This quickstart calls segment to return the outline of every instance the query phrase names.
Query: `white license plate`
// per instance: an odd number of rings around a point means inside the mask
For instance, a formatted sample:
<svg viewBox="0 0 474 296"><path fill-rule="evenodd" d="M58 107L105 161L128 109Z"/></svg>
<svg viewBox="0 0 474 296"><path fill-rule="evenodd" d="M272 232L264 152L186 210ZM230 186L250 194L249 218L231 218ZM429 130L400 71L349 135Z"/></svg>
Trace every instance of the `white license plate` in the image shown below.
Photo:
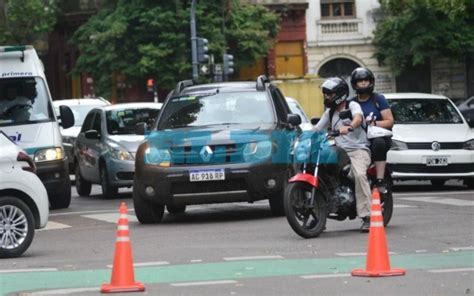
<svg viewBox="0 0 474 296"><path fill-rule="evenodd" d="M216 169L212 170L200 170L190 171L190 180L191 182L210 181L221 180L225 180L225 174L224 169Z"/></svg>
<svg viewBox="0 0 474 296"><path fill-rule="evenodd" d="M429 166L447 166L448 164L448 158L445 156L437 156L435 157L427 157L426 160L426 165Z"/></svg>

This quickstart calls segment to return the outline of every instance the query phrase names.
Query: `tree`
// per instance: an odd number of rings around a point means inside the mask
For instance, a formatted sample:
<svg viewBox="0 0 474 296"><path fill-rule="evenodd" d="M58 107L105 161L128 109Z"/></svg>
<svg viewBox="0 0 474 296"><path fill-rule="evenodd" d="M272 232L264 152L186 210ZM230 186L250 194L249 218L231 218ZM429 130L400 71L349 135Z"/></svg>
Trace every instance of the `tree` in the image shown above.
<svg viewBox="0 0 474 296"><path fill-rule="evenodd" d="M125 74L129 80L137 80L152 76L159 86L166 89L172 88L178 80L191 78L190 8L192 0L143 1L119 0L114 7L102 10L77 30L72 40L79 46L81 54L75 67L75 72L86 72L91 74L96 82L100 94L104 95L110 92L112 83L111 73ZM234 45L233 50L238 51L238 55L234 53L236 57L236 65L243 65L248 61L254 61L256 57L265 55L271 45L271 40L276 36L279 18L262 6L247 5L241 7L236 0L226 0L232 2L231 9L225 16L225 38L222 31L223 23L223 0L202 0L198 2L196 11L197 35L209 40L210 53L220 58L227 47L226 43Z"/></svg>
<svg viewBox="0 0 474 296"><path fill-rule="evenodd" d="M440 56L462 61L468 56L474 55L474 2L470 0L380 0L382 11L385 17L377 26L374 38L375 56L380 62L389 66L397 76L407 68L425 63L432 57Z"/></svg>
<svg viewBox="0 0 474 296"><path fill-rule="evenodd" d="M3 11L0 11L0 16L4 16L3 21L0 21L0 44L11 44L16 45L27 44L31 44L38 40L42 35L51 31L56 22L57 16L57 0L0 0L1 3L0 8L3 7Z"/></svg>

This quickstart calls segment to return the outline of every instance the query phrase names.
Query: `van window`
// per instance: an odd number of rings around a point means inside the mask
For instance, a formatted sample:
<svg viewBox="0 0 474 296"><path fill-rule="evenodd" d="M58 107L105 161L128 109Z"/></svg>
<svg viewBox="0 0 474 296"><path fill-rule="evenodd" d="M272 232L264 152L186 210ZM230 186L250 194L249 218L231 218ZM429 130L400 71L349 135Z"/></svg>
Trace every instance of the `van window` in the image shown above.
<svg viewBox="0 0 474 296"><path fill-rule="evenodd" d="M40 78L26 77L24 78L0 79L0 126L16 125L23 124L30 124L42 122L54 121L54 118L49 98L44 81Z"/></svg>

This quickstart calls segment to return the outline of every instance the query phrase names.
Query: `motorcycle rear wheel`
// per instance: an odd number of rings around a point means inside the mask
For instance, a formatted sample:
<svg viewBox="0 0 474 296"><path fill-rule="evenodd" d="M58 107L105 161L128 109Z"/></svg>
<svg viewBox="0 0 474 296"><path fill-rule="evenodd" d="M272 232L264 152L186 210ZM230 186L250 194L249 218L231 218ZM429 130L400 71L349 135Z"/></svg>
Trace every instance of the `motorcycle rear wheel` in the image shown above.
<svg viewBox="0 0 474 296"><path fill-rule="evenodd" d="M287 220L293 230L299 235L304 238L314 238L319 236L325 229L326 221L328 213L327 204L325 201L323 194L319 189L316 189L315 196L314 205L310 205L312 187L308 184L301 182L297 182L295 183L290 183L286 189L284 197L284 209Z"/></svg>

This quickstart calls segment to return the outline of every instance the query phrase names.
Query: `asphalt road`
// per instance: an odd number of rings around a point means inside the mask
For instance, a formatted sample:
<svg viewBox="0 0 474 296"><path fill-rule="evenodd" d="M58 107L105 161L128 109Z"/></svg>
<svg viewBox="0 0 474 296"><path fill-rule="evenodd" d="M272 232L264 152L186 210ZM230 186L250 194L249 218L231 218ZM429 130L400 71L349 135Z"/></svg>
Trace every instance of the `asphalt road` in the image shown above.
<svg viewBox="0 0 474 296"><path fill-rule="evenodd" d="M291 230L284 217L272 217L267 202L193 206L189 207L184 215L166 215L161 225L140 225L134 215L130 190L122 190L118 200L104 200L99 188L94 186L91 197L78 197L73 187L74 196L70 208L51 212L47 228L37 232L32 245L21 258L0 260L0 294L43 295L98 295L101 284L110 282L115 245L119 202L126 202L129 208L130 235L133 252L135 280L145 284L147 295L372 295L463 295L473 293L474 273L474 192L453 181L441 190L436 190L425 182L396 183L394 216L389 226L385 229L391 268L406 268L406 276L371 278L351 277L352 269L365 267L368 235L359 233L360 220L340 221L329 220L326 231L317 239L302 239Z"/></svg>

